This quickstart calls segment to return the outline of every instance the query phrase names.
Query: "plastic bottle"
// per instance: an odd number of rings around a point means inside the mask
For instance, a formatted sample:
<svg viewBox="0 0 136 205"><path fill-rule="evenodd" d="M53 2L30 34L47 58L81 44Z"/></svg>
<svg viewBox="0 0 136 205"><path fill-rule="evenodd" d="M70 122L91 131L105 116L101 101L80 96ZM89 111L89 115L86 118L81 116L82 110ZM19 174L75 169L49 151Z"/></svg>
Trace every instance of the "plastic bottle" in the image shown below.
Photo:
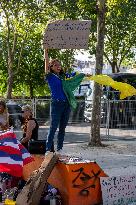
<svg viewBox="0 0 136 205"><path fill-rule="evenodd" d="M55 197L51 197L50 200L50 205L56 205L56 198Z"/></svg>

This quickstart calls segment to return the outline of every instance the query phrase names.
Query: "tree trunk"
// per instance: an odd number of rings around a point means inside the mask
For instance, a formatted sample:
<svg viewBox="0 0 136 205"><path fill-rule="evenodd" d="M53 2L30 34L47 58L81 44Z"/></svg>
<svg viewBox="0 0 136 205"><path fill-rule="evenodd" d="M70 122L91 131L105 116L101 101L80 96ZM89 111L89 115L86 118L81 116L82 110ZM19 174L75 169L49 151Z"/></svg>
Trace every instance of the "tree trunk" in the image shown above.
<svg viewBox="0 0 136 205"><path fill-rule="evenodd" d="M111 65L112 67L112 73L116 73L120 72L120 70L118 66L116 61L113 61Z"/></svg>
<svg viewBox="0 0 136 205"><path fill-rule="evenodd" d="M7 97L6 95L7 99L11 99L12 98L12 94L13 80L13 61L10 53L9 52L8 59L8 73L7 88Z"/></svg>
<svg viewBox="0 0 136 205"><path fill-rule="evenodd" d="M105 0L98 0L97 3L98 7L97 24L97 36L96 55L96 62L95 75L100 74L102 73L103 63L104 45L105 26ZM89 145L98 146L102 145L101 144L100 129L101 110L101 86L95 83L94 87L93 100L93 107L92 114L91 127L90 140Z"/></svg>
<svg viewBox="0 0 136 205"><path fill-rule="evenodd" d="M117 73L120 72L119 66L116 64L116 69Z"/></svg>
<svg viewBox="0 0 136 205"><path fill-rule="evenodd" d="M13 74L14 76L13 69L14 56L15 50L17 39L17 35L15 30L14 34L14 38L12 47L11 48L10 41L10 33L11 31L9 23L9 17L7 13L8 12L5 12L7 19L7 26L8 30L7 35L7 42L8 58L8 74L7 89L7 96L5 96L9 99L13 98L12 97L13 80Z"/></svg>
<svg viewBox="0 0 136 205"><path fill-rule="evenodd" d="M113 61L111 65L112 67L112 73L116 73L116 65L114 61Z"/></svg>

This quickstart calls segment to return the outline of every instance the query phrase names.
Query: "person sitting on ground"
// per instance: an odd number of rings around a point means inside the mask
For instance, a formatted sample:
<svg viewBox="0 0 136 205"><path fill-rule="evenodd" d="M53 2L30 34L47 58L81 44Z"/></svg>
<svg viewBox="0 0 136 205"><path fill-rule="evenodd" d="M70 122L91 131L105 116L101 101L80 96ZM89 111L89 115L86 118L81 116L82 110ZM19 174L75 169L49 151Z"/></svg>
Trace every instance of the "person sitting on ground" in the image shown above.
<svg viewBox="0 0 136 205"><path fill-rule="evenodd" d="M38 140L38 130L39 126L37 120L34 118L33 117L32 109L30 105L25 105L22 108L23 125L22 127L23 129L23 136L21 140L22 145L23 144L26 149L28 149L28 144L30 139L37 140Z"/></svg>
<svg viewBox="0 0 136 205"><path fill-rule="evenodd" d="M3 131L9 129L9 115L8 110L6 104L7 103L3 100L0 100L0 131Z"/></svg>

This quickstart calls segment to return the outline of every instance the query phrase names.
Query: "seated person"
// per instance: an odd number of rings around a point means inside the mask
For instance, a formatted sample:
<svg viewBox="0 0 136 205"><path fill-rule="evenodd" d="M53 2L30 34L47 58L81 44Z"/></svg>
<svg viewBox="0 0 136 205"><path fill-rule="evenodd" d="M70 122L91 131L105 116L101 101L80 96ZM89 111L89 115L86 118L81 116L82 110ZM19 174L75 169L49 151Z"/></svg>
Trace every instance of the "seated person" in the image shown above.
<svg viewBox="0 0 136 205"><path fill-rule="evenodd" d="M3 131L8 129L9 127L9 115L6 104L4 100L0 100L0 131Z"/></svg>
<svg viewBox="0 0 136 205"><path fill-rule="evenodd" d="M38 123L35 118L33 118L32 110L31 106L27 105L26 105L22 107L22 111L23 123L23 136L21 140L21 143L26 147L24 148L28 149L28 143L30 139L37 140L38 140L38 127L39 129Z"/></svg>

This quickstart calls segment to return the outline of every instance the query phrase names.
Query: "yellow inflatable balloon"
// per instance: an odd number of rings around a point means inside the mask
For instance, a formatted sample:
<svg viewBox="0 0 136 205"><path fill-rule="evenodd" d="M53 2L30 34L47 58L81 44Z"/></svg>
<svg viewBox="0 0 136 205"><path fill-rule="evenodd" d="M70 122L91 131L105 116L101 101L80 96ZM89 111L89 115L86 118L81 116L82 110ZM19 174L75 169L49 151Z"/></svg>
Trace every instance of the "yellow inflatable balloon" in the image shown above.
<svg viewBox="0 0 136 205"><path fill-rule="evenodd" d="M102 84L100 85L110 86L116 90L120 91L120 99L123 99L130 96L136 95L136 89L132 86L129 84L115 81L110 77L106 75L94 75L96 76L87 77L86 79L90 80L94 80L97 83Z"/></svg>

